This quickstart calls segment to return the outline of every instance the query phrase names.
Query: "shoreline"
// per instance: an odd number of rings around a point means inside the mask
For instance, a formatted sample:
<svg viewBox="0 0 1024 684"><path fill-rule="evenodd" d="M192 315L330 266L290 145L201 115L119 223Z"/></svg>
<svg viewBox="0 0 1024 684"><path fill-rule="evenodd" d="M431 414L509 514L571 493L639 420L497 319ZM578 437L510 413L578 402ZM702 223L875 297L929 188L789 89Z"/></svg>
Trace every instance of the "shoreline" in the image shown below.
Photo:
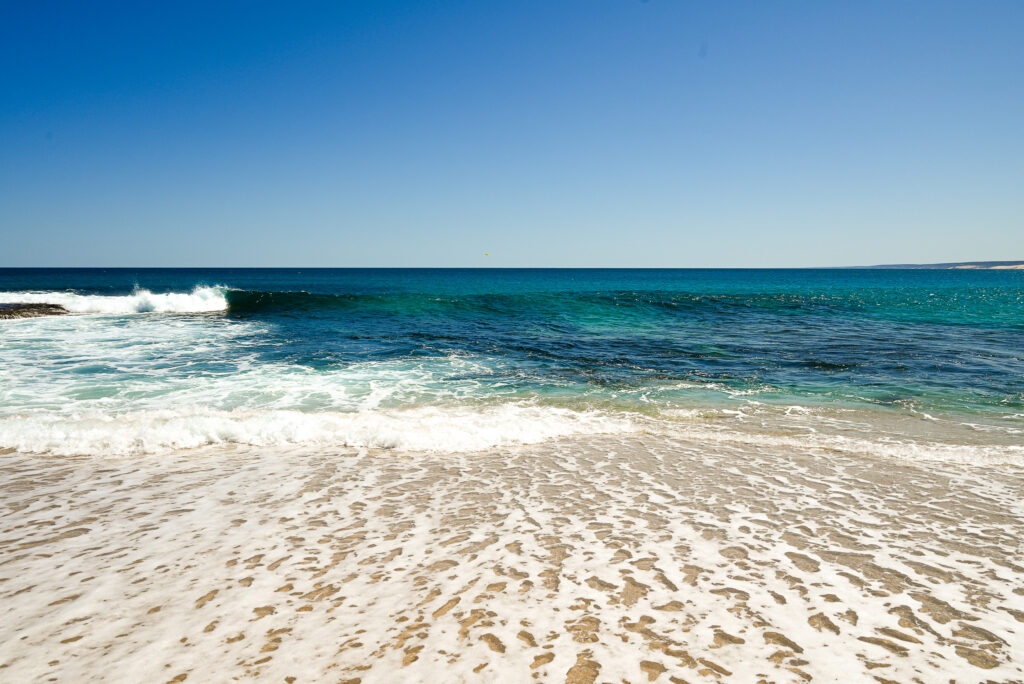
<svg viewBox="0 0 1024 684"><path fill-rule="evenodd" d="M536 445L458 454L225 448L131 459L75 458L0 454L3 488L0 647L0 679L207 681L233 677L288 681L620 681L914 681L1014 681L1024 679L1024 569L1019 564L1024 527L1024 468L1018 465L968 467L950 463L910 463L843 454L696 442L646 434L561 439Z"/></svg>

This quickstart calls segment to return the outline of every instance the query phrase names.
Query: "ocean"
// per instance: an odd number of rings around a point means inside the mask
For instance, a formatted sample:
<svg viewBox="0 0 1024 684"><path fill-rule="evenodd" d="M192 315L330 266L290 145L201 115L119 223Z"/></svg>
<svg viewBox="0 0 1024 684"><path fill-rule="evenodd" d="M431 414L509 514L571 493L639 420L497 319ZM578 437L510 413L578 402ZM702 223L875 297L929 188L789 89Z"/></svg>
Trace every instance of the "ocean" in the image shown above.
<svg viewBox="0 0 1024 684"><path fill-rule="evenodd" d="M71 314L0 321L0 448L26 453L128 457L225 446L362 448L461 452L542 442L551 438L622 433L656 433L711 442L843 451L897 459L938 459L972 463L1024 462L1024 271L952 270L317 269L0 269L0 305L31 302L60 304Z"/></svg>

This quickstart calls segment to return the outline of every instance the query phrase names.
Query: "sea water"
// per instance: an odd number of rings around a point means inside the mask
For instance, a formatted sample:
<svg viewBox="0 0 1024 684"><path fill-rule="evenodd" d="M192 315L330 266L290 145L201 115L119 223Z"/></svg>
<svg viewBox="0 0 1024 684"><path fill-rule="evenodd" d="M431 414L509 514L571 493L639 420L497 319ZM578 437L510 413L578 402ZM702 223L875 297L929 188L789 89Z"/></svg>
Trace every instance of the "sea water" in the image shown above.
<svg viewBox="0 0 1024 684"><path fill-rule="evenodd" d="M68 315L0 320L0 449L60 455L129 456L226 445L390 448L423 451L467 451L538 442L568 435L653 432L696 440L860 452L888 458L934 458L973 462L1024 462L1024 271L952 270L263 269L0 269L0 304L49 303L64 306Z"/></svg>

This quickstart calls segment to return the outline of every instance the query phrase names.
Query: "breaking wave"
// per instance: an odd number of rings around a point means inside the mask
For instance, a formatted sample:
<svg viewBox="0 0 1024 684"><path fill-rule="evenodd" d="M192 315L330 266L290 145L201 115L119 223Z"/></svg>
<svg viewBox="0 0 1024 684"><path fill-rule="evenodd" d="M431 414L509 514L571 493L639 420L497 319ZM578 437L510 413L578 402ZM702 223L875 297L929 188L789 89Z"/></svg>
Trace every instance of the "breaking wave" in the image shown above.
<svg viewBox="0 0 1024 684"><path fill-rule="evenodd" d="M154 312L159 313L207 313L228 310L227 288L216 286L197 286L190 292L155 293L144 289L139 289L127 295L86 295L69 292L0 292L0 304L56 304L72 313L121 314Z"/></svg>
<svg viewBox="0 0 1024 684"><path fill-rule="evenodd" d="M356 447L424 451L474 451L494 447L530 444L573 435L629 432L638 428L628 417L598 412L514 404L484 408L458 407L418 407L409 409L311 413L289 410L218 410L205 408L152 410L113 414L96 411L70 415L46 413L0 417L0 447L24 452L67 455L130 456L217 445L276 446Z"/></svg>

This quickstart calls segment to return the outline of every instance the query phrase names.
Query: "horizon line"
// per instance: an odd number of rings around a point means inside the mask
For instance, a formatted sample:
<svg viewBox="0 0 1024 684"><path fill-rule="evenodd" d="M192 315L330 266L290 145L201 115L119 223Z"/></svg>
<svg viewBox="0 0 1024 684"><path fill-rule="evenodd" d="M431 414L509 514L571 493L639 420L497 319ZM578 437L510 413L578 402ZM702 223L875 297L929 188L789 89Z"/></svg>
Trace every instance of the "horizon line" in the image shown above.
<svg viewBox="0 0 1024 684"><path fill-rule="evenodd" d="M908 262L865 265L795 266L378 266L305 266L301 265L251 266L215 266L211 265L195 266L154 266L150 265L116 266L70 266L66 265L28 266L12 266L0 265L0 270L36 269L35 270L207 270L221 269L242 270L466 270L859 270L887 269L892 270L922 270L930 268L938 270L1015 270L991 268L995 266L1024 266L1024 260L992 261L975 261L919 263ZM952 269L957 266L977 266L977 268Z"/></svg>

